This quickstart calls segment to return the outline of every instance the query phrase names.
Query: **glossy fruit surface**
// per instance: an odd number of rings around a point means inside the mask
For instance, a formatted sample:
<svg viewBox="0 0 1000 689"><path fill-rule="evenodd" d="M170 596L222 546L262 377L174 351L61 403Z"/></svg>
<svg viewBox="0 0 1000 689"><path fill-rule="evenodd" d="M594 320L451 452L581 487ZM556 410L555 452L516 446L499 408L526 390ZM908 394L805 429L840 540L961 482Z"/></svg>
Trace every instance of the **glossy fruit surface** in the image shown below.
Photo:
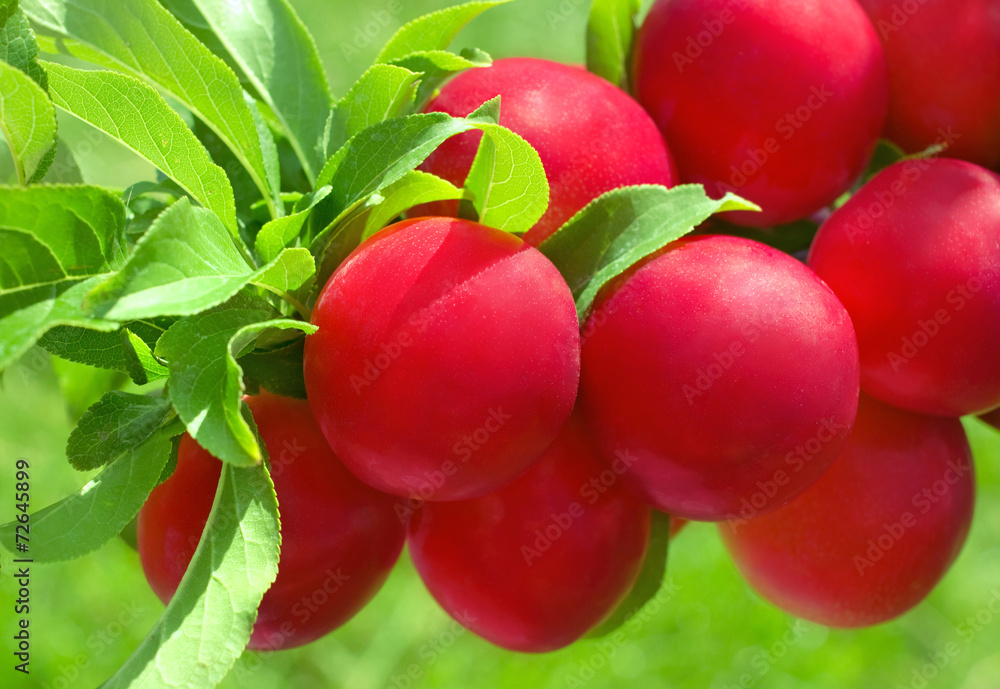
<svg viewBox="0 0 1000 689"><path fill-rule="evenodd" d="M265 393L247 399L272 463L271 472L280 509L282 544L277 578L261 602L249 649L285 649L311 642L345 623L376 594L399 556L404 542L404 528L394 512L395 499L365 486L341 465L315 423L306 402ZM145 574L154 592L165 603L171 599L195 551L211 509L222 465L186 433L181 442L176 470L170 478L154 490L139 513L137 531L138 548Z"/></svg>
<svg viewBox="0 0 1000 689"><path fill-rule="evenodd" d="M847 190L863 171L884 124L888 97L886 65L879 40L868 18L854 0L656 0L637 37L633 65L634 93L660 128L677 163L682 182L702 183L715 198L730 190L762 206L763 213L737 212L726 217L732 221L761 228L809 217Z"/></svg>
<svg viewBox="0 0 1000 689"><path fill-rule="evenodd" d="M885 135L911 153L919 152L936 143L948 144L945 155L996 169L1000 167L1000 85L1000 8L994 0L860 0L882 40L889 71L890 96Z"/></svg>
<svg viewBox="0 0 1000 689"><path fill-rule="evenodd" d="M841 454L828 471L812 488L778 511L743 522L720 524L720 533L739 570L758 593L790 613L831 627L860 627L887 621L909 610L929 593L956 559L968 532L973 512L974 486L971 451L959 420L916 415L862 396L856 425Z"/></svg>
<svg viewBox="0 0 1000 689"><path fill-rule="evenodd" d="M858 335L861 358L862 388L869 394L895 406L921 413L957 416L985 411L1000 405L1000 249L1000 176L968 162L946 159L900 162L877 175L826 221L818 233L809 254L809 265L829 284L850 313Z"/></svg>
<svg viewBox="0 0 1000 689"><path fill-rule="evenodd" d="M608 616L629 591L640 569L650 536L650 510L626 490L619 477L628 468L622 462L609 466L601 460L581 420L574 415L544 456L521 477L492 495L468 501L425 504L410 520L409 535L410 553L423 580L442 607L470 630L499 646L523 652L551 651L573 642Z"/></svg>
<svg viewBox="0 0 1000 689"><path fill-rule="evenodd" d="M513 235L467 221L448 218L421 218L398 223L370 238L345 261L321 292L311 319L320 329L305 340L305 382L313 413L339 458L361 479L384 492L426 500L466 499L490 493L516 477L544 452L572 411L579 381L579 329L572 294L558 271L542 254Z"/></svg>
<svg viewBox="0 0 1000 689"><path fill-rule="evenodd" d="M581 400L608 458L624 452L636 458L625 478L630 488L660 510L687 519L714 521L738 514L754 514L781 506L817 479L836 455L853 422L859 390L857 342L847 313L834 295L813 272L786 254L749 240L723 236L702 236L676 242L602 292L584 331Z"/></svg>
<svg viewBox="0 0 1000 689"><path fill-rule="evenodd" d="M426 109L464 117L499 94L501 98L500 124L520 135L539 152L550 187L550 203L545 215L525 236L526 241L536 246L588 203L605 192L623 186L643 184L673 185L676 181L672 160L653 121L631 97L605 80L582 69L536 58L508 58L496 60L490 67L468 70L447 83ZM448 140L428 158L423 168L461 187L470 169L483 134L473 131ZM447 207L453 216L457 208L435 204L435 213Z"/></svg>

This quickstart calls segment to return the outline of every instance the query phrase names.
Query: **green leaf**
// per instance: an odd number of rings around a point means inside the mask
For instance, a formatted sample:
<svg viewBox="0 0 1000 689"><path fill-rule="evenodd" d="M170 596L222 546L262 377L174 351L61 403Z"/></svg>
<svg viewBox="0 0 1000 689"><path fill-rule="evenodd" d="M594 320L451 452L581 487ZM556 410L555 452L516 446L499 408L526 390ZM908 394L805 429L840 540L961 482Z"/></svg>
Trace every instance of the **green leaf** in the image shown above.
<svg viewBox="0 0 1000 689"><path fill-rule="evenodd" d="M264 262L269 262L275 259L284 248L293 244L300 235L304 224L315 206L325 199L331 191L331 187L327 185L319 189L303 200L305 207L292 214L271 221L265 224L258 233L255 242L255 250L259 258Z"/></svg>
<svg viewBox="0 0 1000 689"><path fill-rule="evenodd" d="M164 315L188 315L222 303L249 282L254 272L240 253L217 217L205 209L193 207L185 197L162 213L137 244L135 252L120 272L88 295L87 306L99 315L109 318L127 320Z"/></svg>
<svg viewBox="0 0 1000 689"><path fill-rule="evenodd" d="M863 180L869 180L883 170L898 162L907 158L906 152L888 139L879 139L871 159L863 176Z"/></svg>
<svg viewBox="0 0 1000 689"><path fill-rule="evenodd" d="M76 493L31 515L31 556L37 562L58 562L76 558L95 550L118 534L135 516L156 484L171 451L171 437L182 431L180 423L160 430L131 452L120 453L112 463ZM9 551L14 547L16 521L0 527L0 540Z"/></svg>
<svg viewBox="0 0 1000 689"><path fill-rule="evenodd" d="M223 3L213 0L192 0L208 24L275 115L310 179L314 179L326 158L324 131L332 102L321 61L313 39L287 0L233 0Z"/></svg>
<svg viewBox="0 0 1000 689"><path fill-rule="evenodd" d="M262 203L264 220L269 219L277 202L271 198L269 206L267 200L262 199L252 176L242 165L226 143L206 123L196 119L193 123L192 131L200 143L204 146L215 165L224 170L233 190L238 221L244 226L252 217L251 206L257 202ZM180 196L188 195L181 190ZM269 140L273 145L273 137Z"/></svg>
<svg viewBox="0 0 1000 689"><path fill-rule="evenodd" d="M168 369L155 358L149 345L131 330L126 328L121 331L126 362L126 371L136 385L142 385L167 378L169 374Z"/></svg>
<svg viewBox="0 0 1000 689"><path fill-rule="evenodd" d="M35 36L26 17L15 0L0 0L0 60L25 73L44 90L48 88L45 73L36 60L39 50Z"/></svg>
<svg viewBox="0 0 1000 689"><path fill-rule="evenodd" d="M659 186L624 187L604 194L584 208L538 247L556 265L569 285L576 300L578 316L583 322L598 291L608 282L645 257L686 234L714 213L736 210L760 210L757 206L730 193L719 200L709 199L701 185L683 185L669 189Z"/></svg>
<svg viewBox="0 0 1000 689"><path fill-rule="evenodd" d="M157 486L161 485L164 482L174 473L177 465L180 445L183 435L176 435L171 440L172 444L171 451L158 479Z"/></svg>
<svg viewBox="0 0 1000 689"><path fill-rule="evenodd" d="M0 226L0 244L3 248L0 258L0 291L56 282L65 279L66 275L59 261L48 247L31 234L22 230Z"/></svg>
<svg viewBox="0 0 1000 689"><path fill-rule="evenodd" d="M250 350L258 335L269 329L297 329L311 333L316 329L305 322L283 319L271 320L275 314L265 302L240 294L227 303L197 316L181 319L160 338L155 351L157 356L168 361L170 392L175 408L191 434L211 454L229 463L247 465L261 461L261 449L240 413L241 383L242 372L235 359Z"/></svg>
<svg viewBox="0 0 1000 689"><path fill-rule="evenodd" d="M460 30L469 22L483 12L493 7L504 4L510 0L496 0L485 2L472 2L440 10L415 19L399 29L383 48L375 63L388 63L416 52L446 49Z"/></svg>
<svg viewBox="0 0 1000 689"><path fill-rule="evenodd" d="M207 152L181 118L156 91L133 77L108 71L86 71L44 62L50 78L50 93L56 105L110 135L163 171L203 205L215 212L233 236L238 236L233 191L223 170L213 163Z"/></svg>
<svg viewBox="0 0 1000 689"><path fill-rule="evenodd" d="M461 56L441 50L416 52L389 63L421 74L420 81L415 100L417 107L421 107L428 101L444 82L460 72L474 68L489 67L492 63L492 59L486 52L474 48L463 50Z"/></svg>
<svg viewBox="0 0 1000 689"><path fill-rule="evenodd" d="M226 464L222 470L214 504L199 545L178 588L157 624L125 664L103 685L102 689L133 689L137 687L201 689L216 686L228 672L248 643L261 599L276 577L279 551L279 519L273 485L263 466L241 468Z"/></svg>
<svg viewBox="0 0 1000 689"><path fill-rule="evenodd" d="M69 437L66 449L67 459L74 468L83 471L95 469L115 461L146 442L164 423L172 409L169 398L148 396L115 391L107 393L83 415Z"/></svg>
<svg viewBox="0 0 1000 689"><path fill-rule="evenodd" d="M422 113L384 121L366 129L354 137L328 161L320 175L317 183L331 185L330 197L323 203L323 208L331 208L333 212L318 213L320 226L325 228L313 240L311 249L315 255L320 256L338 224L359 204L373 194L398 181L424 161L441 143L452 136L473 129L496 124L495 117L477 111L466 118L455 118L443 113ZM328 215L333 215L333 220L328 222Z"/></svg>
<svg viewBox="0 0 1000 689"><path fill-rule="evenodd" d="M303 373L304 338L300 338L289 345L269 351L254 351L239 358L238 362L244 373L244 380L249 394L256 394L260 387L278 395L302 399L307 398Z"/></svg>
<svg viewBox="0 0 1000 689"><path fill-rule="evenodd" d="M465 183L465 191L470 195L481 224L516 233L528 231L545 213L549 199L549 188L544 168L537 152L520 136L498 125L482 125L484 135ZM500 96L484 105L481 111L494 113L499 120Z"/></svg>
<svg viewBox="0 0 1000 689"><path fill-rule="evenodd" d="M43 177L55 155L57 128L55 109L44 90L27 74L4 62L0 62L0 128L12 154L18 181L21 185L36 182Z"/></svg>
<svg viewBox="0 0 1000 689"><path fill-rule="evenodd" d="M96 276L88 280L72 279L25 289L0 293L0 371L18 359L50 329L61 325L76 326L105 331L116 331L120 325L116 322L93 317L82 310L83 296L107 276Z"/></svg>
<svg viewBox="0 0 1000 689"><path fill-rule="evenodd" d="M629 91L629 64L636 27L636 18L640 10L641 0L594 0L590 13L587 26L586 49L586 62L589 71L624 89Z"/></svg>
<svg viewBox="0 0 1000 689"><path fill-rule="evenodd" d="M271 203L274 193L269 186L257 131L252 114L244 99L243 88L232 70L184 28L181 23L155 0L23 0L22 5L29 17L46 32L76 40L56 42L56 48L103 66L127 72L161 88L184 105L209 126L232 150L253 178L263 197Z"/></svg>
<svg viewBox="0 0 1000 689"><path fill-rule="evenodd" d="M275 210L278 215L282 214L284 209L281 200L281 177L279 153L275 138L266 119L261 112L258 102L248 93L244 92L245 101L251 112L260 143L261 153L266 176L271 190Z"/></svg>
<svg viewBox="0 0 1000 689"><path fill-rule="evenodd" d="M330 152L336 151L355 135L366 128L397 116L410 107L414 100L415 84L421 75L400 67L382 64L377 64L369 68L336 105L332 111L331 128L329 148Z"/></svg>
<svg viewBox="0 0 1000 689"><path fill-rule="evenodd" d="M306 248L292 248L285 250L273 261L254 277L253 284L265 287L277 293L290 292L296 290L306 283L315 273L315 263L311 253Z"/></svg>
<svg viewBox="0 0 1000 689"><path fill-rule="evenodd" d="M380 192L381 199L362 214L360 218L363 224L363 229L359 241L365 240L402 213L417 205L440 201L461 199L464 193L452 184L430 173L414 170L395 183L387 187Z"/></svg>
<svg viewBox="0 0 1000 689"><path fill-rule="evenodd" d="M97 187L86 186L46 185L27 188L5 188L0 195L0 225L16 228L29 232L52 251L67 274L71 276L87 276L119 268L126 260L125 208L119 195Z"/></svg>
<svg viewBox="0 0 1000 689"><path fill-rule="evenodd" d="M664 581L667 564L670 535L670 517L666 514L653 509L649 545L638 578L627 596L604 622L587 634L587 638L597 638L606 636L620 629L629 619L658 594Z"/></svg>
<svg viewBox="0 0 1000 689"><path fill-rule="evenodd" d="M73 362L93 367L129 373L130 358L136 357L131 344L126 342L124 328L111 332L104 332L69 326L59 326L50 330L39 340L38 344L54 355ZM146 321L131 321L125 325L148 347L148 343L154 344L170 323L169 319L158 319Z"/></svg>

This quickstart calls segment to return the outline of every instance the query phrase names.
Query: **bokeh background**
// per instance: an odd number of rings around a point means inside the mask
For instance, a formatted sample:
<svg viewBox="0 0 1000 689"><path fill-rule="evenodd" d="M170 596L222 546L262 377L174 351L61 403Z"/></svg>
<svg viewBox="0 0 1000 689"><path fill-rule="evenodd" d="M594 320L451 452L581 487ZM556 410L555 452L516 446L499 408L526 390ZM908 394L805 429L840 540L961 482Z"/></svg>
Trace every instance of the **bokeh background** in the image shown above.
<svg viewBox="0 0 1000 689"><path fill-rule="evenodd" d="M231 689L381 689L494 687L587 688L798 689L901 688L995 689L1000 683L1000 452L1000 434L977 421L966 420L977 463L978 501L971 536L957 563L925 603L895 622L860 631L840 631L798 622L768 605L747 588L727 559L713 525L692 523L672 543L664 593L626 627L624 641L582 641L560 652L538 656L504 652L464 631L440 610L423 587L405 553L384 589L364 611L337 632L304 648L270 654L245 653L222 686ZM0 553L0 686L58 689L97 686L118 668L154 624L163 607L146 585L135 551L118 539L77 561L32 568L32 674L28 679L13 672L9 638L13 633L11 556ZM118 376L53 359L38 349L3 375L0 391L0 522L13 518L13 462L21 456L31 461L33 507L37 509L82 486L90 476L74 471L64 459L65 441L78 416L107 390L127 384ZM335 95L343 94L396 29L411 18L453 4L445 0L291 0L317 41ZM581 64L589 0L520 0L480 16L459 37L455 47L477 46L497 57L528 55ZM61 122L68 182L75 176L66 153L71 150L83 181L121 188L156 173L114 143L66 117ZM0 150L0 181L10 174L6 151Z"/></svg>

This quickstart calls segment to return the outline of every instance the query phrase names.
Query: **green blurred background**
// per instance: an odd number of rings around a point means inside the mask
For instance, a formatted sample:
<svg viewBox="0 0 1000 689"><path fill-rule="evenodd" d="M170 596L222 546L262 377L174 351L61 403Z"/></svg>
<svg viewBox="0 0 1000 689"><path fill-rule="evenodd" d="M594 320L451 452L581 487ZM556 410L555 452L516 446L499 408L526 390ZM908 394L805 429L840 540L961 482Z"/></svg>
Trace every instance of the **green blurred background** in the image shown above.
<svg viewBox="0 0 1000 689"><path fill-rule="evenodd" d="M747 588L728 561L713 525L692 524L672 544L667 576L671 586L627 628L624 642L582 641L563 651L536 657L502 651L462 630L437 607L418 579L406 554L377 598L346 626L308 647L267 655L246 653L222 685L231 689L433 687L536 687L749 689L946 687L964 689L994 689L1000 685L1000 622L990 607L1000 608L1000 434L974 420L967 423L977 462L979 497L971 537L955 566L925 603L893 623L853 633L803 625L768 605ZM0 687L94 687L114 673L155 622L163 607L147 587L135 552L118 540L79 561L32 568L32 673L29 679L12 672L11 644L14 591L9 554L0 554L0 639ZM73 471L64 460L64 443L78 416L108 388L123 384L114 374L75 366L35 351L4 374L0 388L0 522L13 518L13 462L23 456L33 465L32 497L35 510L80 487L90 477ZM335 95L340 95L367 66L396 28L415 16L453 4L444 0L291 0L316 39ZM482 15L460 35L455 47L478 46L496 57L529 55L582 63L588 0L521 0ZM85 181L121 188L156 173L106 138L64 117L61 131ZM6 179L10 164L0 150L0 179Z"/></svg>

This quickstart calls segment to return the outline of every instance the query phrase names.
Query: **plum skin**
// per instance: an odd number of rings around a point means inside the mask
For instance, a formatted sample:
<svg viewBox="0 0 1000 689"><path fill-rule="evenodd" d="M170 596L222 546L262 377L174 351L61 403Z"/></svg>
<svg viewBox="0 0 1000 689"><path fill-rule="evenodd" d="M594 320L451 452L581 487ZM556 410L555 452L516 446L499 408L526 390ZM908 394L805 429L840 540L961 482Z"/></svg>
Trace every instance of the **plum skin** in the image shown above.
<svg viewBox="0 0 1000 689"><path fill-rule="evenodd" d="M523 238L535 247L585 206L603 193L620 187L643 184L671 186L677 182L672 159L653 121L630 96L605 80L578 68L537 58L505 58L494 61L490 67L467 70L446 84L425 110L464 117L498 94L502 97L499 123L520 135L538 151L550 186L550 198L547 212ZM483 134L470 132L451 138L430 155L421 168L461 187L468 174ZM430 208L434 213L457 215L456 204L435 204Z"/></svg>
<svg viewBox="0 0 1000 689"><path fill-rule="evenodd" d="M546 652L567 646L605 619L628 593L639 574L650 538L651 510L629 492L621 481L603 481L599 492L591 481L609 472L578 414L574 414L545 454L524 475L497 492L474 500L426 504L409 519L409 549L418 572L434 597L450 615L478 635L499 646L520 652Z"/></svg>
<svg viewBox="0 0 1000 689"><path fill-rule="evenodd" d="M888 79L883 51L871 23L854 0L828 0L803 3L778 0L656 0L637 36L633 60L634 93L660 128L675 158L682 182L701 183L715 196L730 190L762 206L763 213L738 212L725 215L728 221L765 228L808 217L844 193L864 170L885 121L888 98Z"/></svg>
<svg viewBox="0 0 1000 689"><path fill-rule="evenodd" d="M770 247L736 237L702 236L676 241L602 290L584 332L581 402L609 458L624 452L633 462L624 478L631 489L656 508L687 520L718 521L739 514L755 514L780 507L817 480L837 453L853 423L859 391L858 355L855 335L847 312L821 280L801 263Z"/></svg>
<svg viewBox="0 0 1000 689"><path fill-rule="evenodd" d="M374 235L346 260L322 290L311 317L319 332L306 337L304 374L308 396L315 417L338 456L354 474L380 491L422 500L470 499L496 490L523 472L550 444L574 407L579 379L579 328L572 294L558 271L542 254L513 235L468 221L450 218L421 218L400 222Z"/></svg>
<svg viewBox="0 0 1000 689"><path fill-rule="evenodd" d="M1000 361L995 354L1000 348L1000 176L971 163L947 158L899 162L874 177L822 225L809 252L808 263L830 286L848 309L856 329L860 347L862 387L865 392L887 403L919 413L956 416L987 411L1000 404Z"/></svg>
<svg viewBox="0 0 1000 689"><path fill-rule="evenodd" d="M890 98L885 136L910 153L919 152L936 143L948 144L946 155L994 169L1000 168L1000 90L1000 15L993 0L921 0L914 11L901 5L897 0L859 0L859 4L866 10L882 40L889 71Z"/></svg>
<svg viewBox="0 0 1000 689"><path fill-rule="evenodd" d="M364 485L341 465L313 420L307 402L264 392L246 399L271 459L271 473L280 507L282 544L277 578L263 597L248 648L255 650L277 650L299 646L318 639L346 622L377 593L400 555L406 531L394 512L395 500ZM193 555L211 510L222 465L186 433L180 443L177 467L171 477L153 491L138 515L137 540L142 566L153 591L165 604L171 599Z"/></svg>
<svg viewBox="0 0 1000 689"><path fill-rule="evenodd" d="M719 525L720 534L739 571L756 591L785 611L820 624L849 628L878 624L901 615L925 598L955 560L970 530L975 492L971 450L958 419L920 415L897 409L862 394L856 425L844 448L827 473L811 488L780 510L742 522Z"/></svg>

